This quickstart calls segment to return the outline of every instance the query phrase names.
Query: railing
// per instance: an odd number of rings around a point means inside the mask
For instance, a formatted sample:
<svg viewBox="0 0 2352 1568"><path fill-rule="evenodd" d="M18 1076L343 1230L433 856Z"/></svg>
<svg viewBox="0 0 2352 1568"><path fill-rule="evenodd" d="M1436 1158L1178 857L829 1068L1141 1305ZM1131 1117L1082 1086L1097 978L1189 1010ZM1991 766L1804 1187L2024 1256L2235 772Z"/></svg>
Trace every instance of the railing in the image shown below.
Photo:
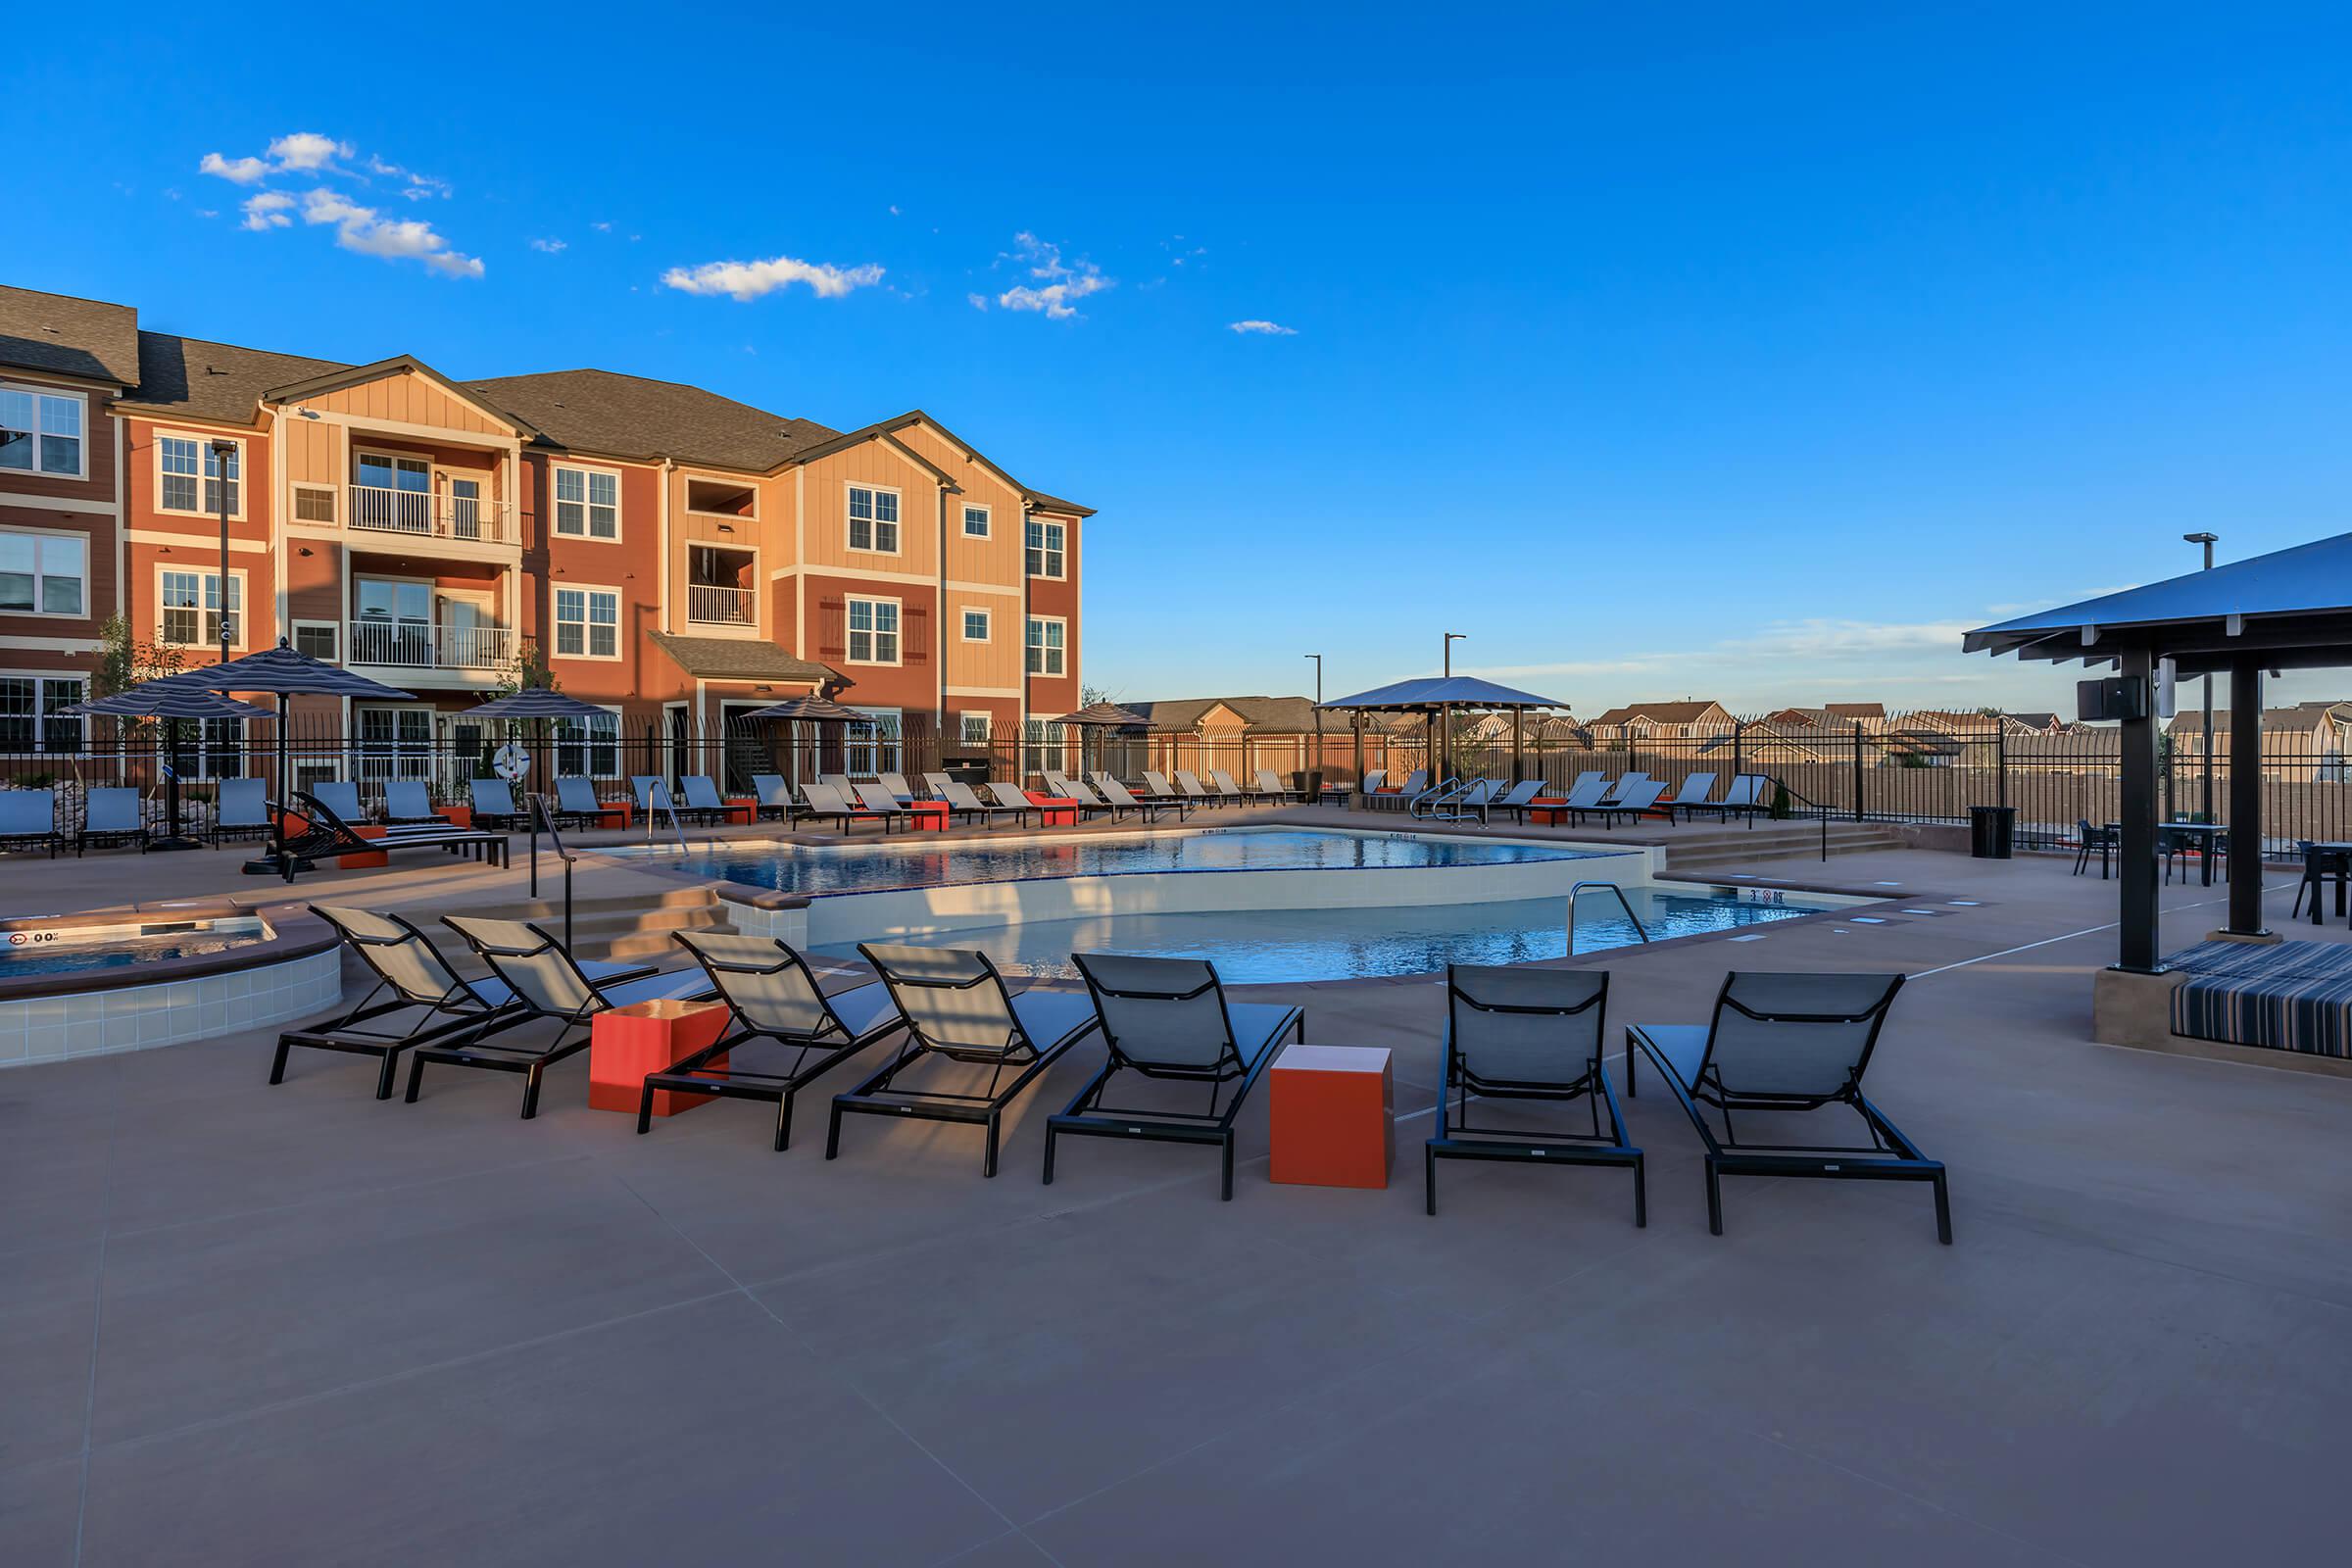
<svg viewBox="0 0 2352 1568"><path fill-rule="evenodd" d="M514 633L508 628L441 625L413 621L357 620L348 623L347 663L482 671L502 669L510 662Z"/></svg>
<svg viewBox="0 0 2352 1568"><path fill-rule="evenodd" d="M506 502L354 483L346 486L348 501L348 526L354 530L384 532L465 542L513 543Z"/></svg>
<svg viewBox="0 0 2352 1568"><path fill-rule="evenodd" d="M755 624L754 592L738 588L693 584L688 587L688 618L690 622L750 626Z"/></svg>
<svg viewBox="0 0 2352 1568"><path fill-rule="evenodd" d="M1566 935L1567 955L1573 956L1576 953L1576 929L1579 898L1587 891L1604 889L1616 898L1642 942L1645 945L1651 940L1644 925L1634 910L1621 886L1614 882L1602 880L1578 881L1571 889Z"/></svg>

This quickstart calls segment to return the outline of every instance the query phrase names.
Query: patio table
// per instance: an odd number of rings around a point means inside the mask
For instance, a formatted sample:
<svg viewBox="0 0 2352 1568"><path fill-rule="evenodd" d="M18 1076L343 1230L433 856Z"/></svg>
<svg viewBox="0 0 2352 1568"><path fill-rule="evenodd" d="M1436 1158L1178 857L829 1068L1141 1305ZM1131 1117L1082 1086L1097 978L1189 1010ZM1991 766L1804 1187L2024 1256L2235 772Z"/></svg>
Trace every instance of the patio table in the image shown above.
<svg viewBox="0 0 2352 1568"><path fill-rule="evenodd" d="M2175 821L2160 824L2160 836L2169 835L2193 842L2198 851L2202 885L2210 888L2213 880L2212 871L2217 838L2228 829L2218 824Z"/></svg>

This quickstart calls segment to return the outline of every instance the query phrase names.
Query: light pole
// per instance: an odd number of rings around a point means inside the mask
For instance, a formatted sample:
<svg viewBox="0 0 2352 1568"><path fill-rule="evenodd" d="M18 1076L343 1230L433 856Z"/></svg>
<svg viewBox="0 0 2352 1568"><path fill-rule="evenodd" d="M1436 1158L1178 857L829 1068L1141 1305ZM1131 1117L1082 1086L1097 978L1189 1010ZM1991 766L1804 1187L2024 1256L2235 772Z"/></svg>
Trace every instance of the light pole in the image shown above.
<svg viewBox="0 0 2352 1568"><path fill-rule="evenodd" d="M1314 759L1308 772L1320 798L1320 773L1323 762L1323 731L1322 709L1323 687L1323 656L1316 652L1302 656L1316 664L1314 708L1315 731Z"/></svg>
<svg viewBox="0 0 2352 1568"><path fill-rule="evenodd" d="M1433 769L1432 785L1443 782L1450 763L1450 709L1441 710L1441 735L1444 756ZM1448 632L1444 634L1442 670L1445 677L1450 678L1450 647L1454 640L1466 640L1467 634Z"/></svg>
<svg viewBox="0 0 2352 1568"><path fill-rule="evenodd" d="M237 442L220 438L211 443L211 452L214 458L216 494L220 527L220 561L218 593L220 612L220 661L223 665L231 661L235 633L229 599L232 579L230 575L230 496L231 474L238 451Z"/></svg>
<svg viewBox="0 0 2352 1568"><path fill-rule="evenodd" d="M2215 823L2213 751L2213 717L2212 673L2208 671L2202 676L2203 702L2202 820L2208 824ZM2208 530L2183 534L2183 542L2201 545L2203 554L2203 570L2211 570L2215 564L2213 551L2219 536ZM2239 760L2233 758L2233 765L2239 765ZM2261 765L2257 757L2252 765Z"/></svg>

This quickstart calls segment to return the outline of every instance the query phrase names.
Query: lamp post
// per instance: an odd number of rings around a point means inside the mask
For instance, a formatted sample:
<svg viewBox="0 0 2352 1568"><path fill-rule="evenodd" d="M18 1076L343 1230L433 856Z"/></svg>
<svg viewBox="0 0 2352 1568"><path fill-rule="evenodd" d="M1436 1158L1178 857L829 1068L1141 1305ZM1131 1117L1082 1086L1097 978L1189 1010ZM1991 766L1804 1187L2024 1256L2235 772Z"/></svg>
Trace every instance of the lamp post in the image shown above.
<svg viewBox="0 0 2352 1568"><path fill-rule="evenodd" d="M220 604L220 661L224 664L231 661L235 632L229 603L230 585L230 491L232 467L239 448L234 440L220 439L211 443L210 450L214 459L216 495L220 528L220 560L218 596Z"/></svg>
<svg viewBox="0 0 2352 1568"><path fill-rule="evenodd" d="M2208 825L2215 822L2213 752L2213 717L2212 673L2208 671L2202 677L2203 707L2202 808L2203 819ZM2183 541L2202 546L2203 557L2202 570L2211 570L2215 564L2213 551L2219 536L2209 530L2183 534ZM2253 765L2261 765L2258 757ZM2240 760L2233 758L2233 766Z"/></svg>
<svg viewBox="0 0 2352 1568"><path fill-rule="evenodd" d="M1323 722L1321 718L1323 691L1323 656L1317 652L1302 656L1316 664L1314 709L1315 728L1315 744L1313 760L1308 770L1317 790L1319 804L1320 776L1323 760Z"/></svg>
<svg viewBox="0 0 2352 1568"><path fill-rule="evenodd" d="M1450 765L1450 709L1441 710L1441 733L1444 755L1433 768L1433 784L1443 782ZM1445 677L1450 678L1450 647L1454 640L1466 640L1467 634L1448 632L1444 634L1442 669Z"/></svg>

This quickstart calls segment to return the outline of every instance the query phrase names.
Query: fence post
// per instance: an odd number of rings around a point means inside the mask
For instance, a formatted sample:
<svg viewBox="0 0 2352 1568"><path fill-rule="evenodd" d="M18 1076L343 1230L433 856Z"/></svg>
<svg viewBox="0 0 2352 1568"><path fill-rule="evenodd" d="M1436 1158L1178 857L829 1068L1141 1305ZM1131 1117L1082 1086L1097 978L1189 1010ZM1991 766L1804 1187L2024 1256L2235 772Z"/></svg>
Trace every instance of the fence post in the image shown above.
<svg viewBox="0 0 2352 1568"><path fill-rule="evenodd" d="M2005 727L1996 717L1994 724L1997 774L1996 785L1996 805L2003 807L2008 806L2008 789Z"/></svg>
<svg viewBox="0 0 2352 1568"><path fill-rule="evenodd" d="M1864 820L1865 813L1863 797L1865 784L1864 765L1864 743L1862 726L1857 720L1852 727L1853 754L1852 759L1854 793L1853 819L1858 822Z"/></svg>
<svg viewBox="0 0 2352 1568"><path fill-rule="evenodd" d="M1743 722L1735 716L1733 771L1734 781L1742 776L1744 772L1742 754L1743 736Z"/></svg>

